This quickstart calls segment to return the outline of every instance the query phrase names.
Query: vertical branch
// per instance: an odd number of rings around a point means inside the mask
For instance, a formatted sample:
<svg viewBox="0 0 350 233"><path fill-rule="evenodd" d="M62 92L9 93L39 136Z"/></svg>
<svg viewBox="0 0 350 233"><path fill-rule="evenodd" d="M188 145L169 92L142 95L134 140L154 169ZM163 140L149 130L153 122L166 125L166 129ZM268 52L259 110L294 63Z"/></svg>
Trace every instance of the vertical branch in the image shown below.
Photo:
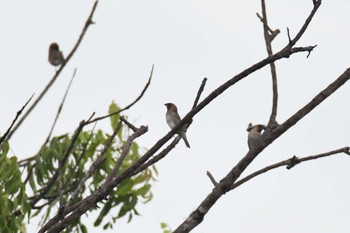
<svg viewBox="0 0 350 233"><path fill-rule="evenodd" d="M270 118L268 123L268 127L270 128L274 128L274 126L277 126L276 117L277 114L278 98L277 75L275 63L271 61L270 65L272 80L273 97L272 104L272 108ZM268 57L273 55L272 46L272 41L279 32L279 30L272 31L269 27L268 25L266 9L265 0L261 0L262 13L262 17L258 16L262 22L263 23L264 35L267 53L268 53Z"/></svg>

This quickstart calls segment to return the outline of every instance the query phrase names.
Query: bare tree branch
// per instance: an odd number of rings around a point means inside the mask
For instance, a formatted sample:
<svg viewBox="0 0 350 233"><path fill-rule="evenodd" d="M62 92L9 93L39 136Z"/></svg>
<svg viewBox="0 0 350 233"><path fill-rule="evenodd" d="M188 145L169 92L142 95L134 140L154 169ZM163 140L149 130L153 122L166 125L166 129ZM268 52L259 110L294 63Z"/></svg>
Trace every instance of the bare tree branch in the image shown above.
<svg viewBox="0 0 350 233"><path fill-rule="evenodd" d="M56 114L56 116L52 125L49 133L45 141L40 148L39 152L35 155L25 159L18 161L18 165L21 166L26 166L26 164L36 158L37 155L40 154L40 153L49 141L50 141L52 133L59 117L63 108L63 106L64 104L69 91L72 83L76 74L76 70L78 69L75 69L73 73L73 75L67 88L65 94L63 98ZM28 176L27 178L29 178Z"/></svg>
<svg viewBox="0 0 350 233"><path fill-rule="evenodd" d="M174 141L170 144L162 151L157 155L153 156L153 158L148 160L148 161L141 165L132 172L131 176L135 175L141 172L154 164L166 156L177 144L180 140L182 138L178 136L173 140ZM202 93L206 84L207 78L204 78L198 90L192 109L196 107L198 103ZM192 122L192 118L190 122L187 126L188 127Z"/></svg>
<svg viewBox="0 0 350 233"><path fill-rule="evenodd" d="M12 123L5 133L0 139L0 146L7 138L8 137L9 139L10 135L9 134L13 126L17 120L18 118L22 113L24 109L28 104L31 100L33 98L34 94L33 94L25 104L17 113Z"/></svg>
<svg viewBox="0 0 350 233"><path fill-rule="evenodd" d="M140 126L142 127L138 128L137 129L133 134L129 136L125 144L121 154L119 158L116 163L115 167L113 169L107 177L103 185L104 186L110 182L116 175L120 168L122 164L128 153L133 141L138 137L139 137L148 131L148 127L146 126Z"/></svg>
<svg viewBox="0 0 350 233"><path fill-rule="evenodd" d="M147 83L146 84L141 93L134 101L125 107L116 112L100 117L98 117L88 122L88 124L93 123L97 121L102 120L109 117L120 113L130 108L134 105L142 98L149 86L151 82L153 74L154 66L153 64L152 67L151 71L150 76Z"/></svg>
<svg viewBox="0 0 350 233"><path fill-rule="evenodd" d="M276 120L278 103L278 93L277 76L276 67L274 62L271 62L270 65L271 74L272 78L272 85L273 95L272 104L272 108L268 125L269 128L273 128L277 126L278 124ZM268 55L272 56L273 53L272 48L272 41L275 37L277 34L272 37L272 36L269 32L269 31L273 31L268 27L267 15L266 11L265 0L261 0L262 14L264 16L260 17L260 18L263 23L264 35L265 43Z"/></svg>
<svg viewBox="0 0 350 233"><path fill-rule="evenodd" d="M128 121L123 117L120 117L120 120L125 124L134 132L135 132L139 129L136 127Z"/></svg>
<svg viewBox="0 0 350 233"><path fill-rule="evenodd" d="M202 81L202 83L197 93L196 98L193 104L192 109L193 109L197 106L201 95L203 91L206 84L207 78L205 77Z"/></svg>
<svg viewBox="0 0 350 233"><path fill-rule="evenodd" d="M55 119L48 136L43 145L44 146L48 143L51 138L52 133L55 126L60 115L67 96L70 89L72 83L75 77L77 69L75 68L71 79L67 88L64 96L58 109Z"/></svg>
<svg viewBox="0 0 350 233"><path fill-rule="evenodd" d="M294 46L300 39L305 32L311 21L321 4L321 0L317 0L319 1L314 1L314 6L310 14L306 20L302 27L299 31L298 33L290 43L290 48Z"/></svg>
<svg viewBox="0 0 350 233"><path fill-rule="evenodd" d="M350 147L345 147L339 149L320 154L305 157L299 158L295 156L292 157L288 159L271 165L257 171L239 180L233 184L231 185L230 190L232 190L245 183L255 177L262 174L277 168L284 166L286 166L287 169L291 169L293 167L297 164L308 161L315 160L321 158L327 157L341 153L349 154Z"/></svg>
<svg viewBox="0 0 350 233"><path fill-rule="evenodd" d="M206 172L208 173L206 173L209 178L215 187L219 184L218 183L215 179L213 175L208 171Z"/></svg>
<svg viewBox="0 0 350 233"><path fill-rule="evenodd" d="M92 18L97 6L98 2L98 0L96 0L94 4L91 12L80 35L77 42L76 43L72 50L67 57L56 73L43 90L35 101L25 113L10 133L9 136L9 140L11 137L16 131L36 106L41 100L51 87L57 79L63 69L74 54L79 46L88 29L91 24L93 24Z"/></svg>
<svg viewBox="0 0 350 233"><path fill-rule="evenodd" d="M258 154L280 136L293 126L316 107L337 90L350 79L350 68L348 68L342 75L326 88L317 95L307 104L282 124L271 131L266 131L263 135L261 143L254 150L250 150L224 178L220 182L212 191L189 216L173 233L182 233L190 231L202 222L203 219L210 209L222 195L231 190L232 185L239 177L242 173L257 156Z"/></svg>

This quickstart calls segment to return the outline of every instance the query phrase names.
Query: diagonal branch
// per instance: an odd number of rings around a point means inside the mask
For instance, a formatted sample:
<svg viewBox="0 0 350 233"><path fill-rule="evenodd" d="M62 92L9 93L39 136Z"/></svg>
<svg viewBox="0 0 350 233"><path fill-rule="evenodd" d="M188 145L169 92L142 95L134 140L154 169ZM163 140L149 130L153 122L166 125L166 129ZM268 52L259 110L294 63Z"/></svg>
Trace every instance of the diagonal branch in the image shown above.
<svg viewBox="0 0 350 233"><path fill-rule="evenodd" d="M78 48L90 25L93 24L92 18L97 6L98 2L98 0L96 0L94 4L91 12L80 35L77 42L76 43L72 50L56 73L43 90L35 101L25 113L10 133L9 135L9 139L10 139L12 135L13 135L23 122L29 115L36 106L41 100L51 87L57 79L59 75L68 62L74 54Z"/></svg>
<svg viewBox="0 0 350 233"><path fill-rule="evenodd" d="M297 164L304 162L318 159L327 157L341 153L349 154L350 147L345 147L339 149L316 155L309 156L300 158L298 158L294 156L288 159L271 165L257 171L243 178L231 185L230 190L232 190L236 188L250 180L255 177L260 175L277 168L284 166L286 166L287 169L291 169L293 167Z"/></svg>
<svg viewBox="0 0 350 233"><path fill-rule="evenodd" d="M73 204L74 201L77 196L82 189L87 179L91 177L93 173L103 161L104 157L105 154L111 145L115 137L119 131L121 127L121 122L119 122L107 142L100 154L90 167L88 171L85 173L84 177L80 180L78 184L73 191L69 200L67 204L61 210L56 216L52 218L40 229L38 233L43 233L45 232L51 227L55 224L65 215L71 211L77 208L78 206L77 204Z"/></svg>
<svg viewBox="0 0 350 233"><path fill-rule="evenodd" d="M201 223L204 217L220 197L230 190L232 185L249 165L257 156L258 154L275 140L298 122L338 89L350 79L350 68L348 68L342 75L326 88L317 95L307 104L282 124L273 130L263 134L262 140L259 146L253 150L248 152L237 164L218 184L212 191L190 215L173 233L188 232Z"/></svg>
<svg viewBox="0 0 350 233"><path fill-rule="evenodd" d="M152 67L151 71L150 76L147 83L146 84L141 93L134 101L125 107L116 112L100 117L98 117L88 122L88 124L96 122L100 120L102 120L109 117L120 113L130 108L134 105L142 98L149 86L151 82L153 74L154 69L154 65L152 65Z"/></svg>
<svg viewBox="0 0 350 233"><path fill-rule="evenodd" d="M67 96L70 89L72 83L75 77L77 68L75 69L73 73L73 75L66 90L65 94L61 102L56 115L55 119L48 136L43 146L47 144L48 143L50 139L55 126L60 115Z"/></svg>
<svg viewBox="0 0 350 233"><path fill-rule="evenodd" d="M76 69L75 68L73 75L67 88L64 96L59 107L54 120L53 125L52 125L49 133L45 141L40 148L39 152L35 155L18 161L18 165L21 166L25 166L31 161L35 159L38 154L42 151L51 138L52 133L59 117L60 115L64 104L70 88L73 81L76 73ZM26 181L29 177L28 175ZM27 174L29 175L31 174Z"/></svg>
<svg viewBox="0 0 350 233"><path fill-rule="evenodd" d="M192 108L193 109L197 106L201 95L204 90L204 88L206 84L207 78L205 77L202 81L201 85L198 91L194 102Z"/></svg>
<svg viewBox="0 0 350 233"><path fill-rule="evenodd" d="M142 126L139 128L137 128L133 134L129 136L125 144L121 154L115 166L108 176L107 177L103 185L104 187L115 177L128 153L131 146L134 140L144 134L148 131L148 127L146 126Z"/></svg>
<svg viewBox="0 0 350 233"><path fill-rule="evenodd" d="M85 120L81 121L78 127L75 131L73 135L69 146L65 152L65 153L62 159L59 163L58 169L56 171L50 180L45 186L40 193L40 194L37 195L31 200L30 205L33 206L44 197L51 188L56 181L59 177L60 169L65 164L68 159L69 156L75 145L76 140L77 140L80 133L83 129L86 124Z"/></svg>
<svg viewBox="0 0 350 233"><path fill-rule="evenodd" d="M33 99L34 93L19 111L18 111L12 123L5 133L0 139L0 146L4 140L5 142L5 140L10 138L10 135L9 134L13 126L17 120L18 118L22 113L24 109L28 104L31 101L32 97Z"/></svg>

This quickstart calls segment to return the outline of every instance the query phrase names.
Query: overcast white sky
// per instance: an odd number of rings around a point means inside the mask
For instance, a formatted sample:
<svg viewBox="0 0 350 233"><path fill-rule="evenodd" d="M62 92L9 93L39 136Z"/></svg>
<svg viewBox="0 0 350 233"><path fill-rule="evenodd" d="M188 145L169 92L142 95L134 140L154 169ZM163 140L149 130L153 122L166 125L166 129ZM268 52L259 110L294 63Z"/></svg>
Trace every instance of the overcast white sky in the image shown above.
<svg viewBox="0 0 350 233"><path fill-rule="evenodd" d="M87 118L94 110L97 115L105 115L112 100L124 107L137 97L148 79L152 63L155 67L152 84L143 99L131 110L126 113L135 125L149 125L149 132L137 141L148 149L169 131L165 118L165 102L177 103L181 117L190 109L203 76L208 78L203 97L237 73L266 57L266 53L261 24L255 14L260 11L260 1L228 0L132 0L105 0L100 2L93 19L97 23L90 27L80 47L48 94L10 141L13 152L21 159L33 155L47 136L58 107L75 67L78 71L54 135L74 131L80 121ZM269 68L266 67L233 86L196 116L187 134L191 149L180 142L167 158L158 163L159 177L153 188L154 198L152 202L138 207L141 217L137 217L128 225L124 219L117 222L113 232L161 232L159 222L166 222L174 229L196 208L213 187L206 175L208 169L219 181L248 151L246 128L249 122L267 124L271 106L271 81ZM277 233L312 232L350 232L350 217L349 156L338 155L333 157L302 164L289 171L282 168L259 177L222 197L193 232L197 233L230 232L248 233L263 232ZM47 61L48 45L55 40L66 55L72 49L91 10L94 1L78 0L74 1L18 0L0 2L0 74L2 98L0 98L0 129L2 133L7 129L16 113L33 93L40 93L56 71ZM279 82L279 106L277 120L281 123L303 106L349 67L350 42L349 17L350 2L346 0L325 1L298 46L318 45L309 58L304 53L276 62ZM317 154L349 145L349 109L350 85L346 84L299 123L259 155L245 174L290 157ZM273 44L274 51L279 51L288 41L285 28L289 27L292 37L297 32L312 9L312 0L267 1L269 25L282 31ZM97 125L110 132L109 120ZM28 232L34 232L37 228L35 220L28 227Z"/></svg>

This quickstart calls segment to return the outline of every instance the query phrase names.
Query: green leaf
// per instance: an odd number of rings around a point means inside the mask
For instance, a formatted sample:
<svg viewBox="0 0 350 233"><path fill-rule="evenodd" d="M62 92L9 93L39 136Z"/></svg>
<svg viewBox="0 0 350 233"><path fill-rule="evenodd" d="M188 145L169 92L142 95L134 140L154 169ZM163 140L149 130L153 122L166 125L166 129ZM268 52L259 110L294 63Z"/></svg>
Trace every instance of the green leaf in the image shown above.
<svg viewBox="0 0 350 233"><path fill-rule="evenodd" d="M15 173L13 177L9 180L5 186L5 189L7 193L12 194L16 193L19 189L19 187L21 184L21 179L20 181L21 176L21 172L19 170L15 170Z"/></svg>
<svg viewBox="0 0 350 233"><path fill-rule="evenodd" d="M162 222L160 224L162 229L164 229L168 227L168 225L166 223Z"/></svg>
<svg viewBox="0 0 350 233"><path fill-rule="evenodd" d="M149 184L145 184L144 186L136 190L134 193L137 195L145 196L149 191L151 187L151 185Z"/></svg>
<svg viewBox="0 0 350 233"><path fill-rule="evenodd" d="M109 223L107 223L103 226L103 230L105 230L112 225L108 222Z"/></svg>
<svg viewBox="0 0 350 233"><path fill-rule="evenodd" d="M96 220L95 219L94 225L95 227L100 225L103 219L108 213L110 210L112 206L112 201L110 200L106 202L104 206L100 213L100 214Z"/></svg>
<svg viewBox="0 0 350 233"><path fill-rule="evenodd" d="M110 117L111 125L113 129L115 129L119 121L120 114L118 113L119 114L115 114ZM120 111L120 109L114 101L110 104L109 109L109 114L115 113Z"/></svg>
<svg viewBox="0 0 350 233"><path fill-rule="evenodd" d="M88 233L88 231L85 225L81 224L80 225L80 229L82 233Z"/></svg>
<svg viewBox="0 0 350 233"><path fill-rule="evenodd" d="M1 152L1 155L7 155L10 147L8 141L4 140L6 141L3 141L0 148Z"/></svg>
<svg viewBox="0 0 350 233"><path fill-rule="evenodd" d="M133 216L132 213L129 213L128 221L127 222L129 223L131 221Z"/></svg>
<svg viewBox="0 0 350 233"><path fill-rule="evenodd" d="M116 193L118 194L116 195L125 195L130 193L134 185L134 183L132 179L128 179L124 181L118 186Z"/></svg>

